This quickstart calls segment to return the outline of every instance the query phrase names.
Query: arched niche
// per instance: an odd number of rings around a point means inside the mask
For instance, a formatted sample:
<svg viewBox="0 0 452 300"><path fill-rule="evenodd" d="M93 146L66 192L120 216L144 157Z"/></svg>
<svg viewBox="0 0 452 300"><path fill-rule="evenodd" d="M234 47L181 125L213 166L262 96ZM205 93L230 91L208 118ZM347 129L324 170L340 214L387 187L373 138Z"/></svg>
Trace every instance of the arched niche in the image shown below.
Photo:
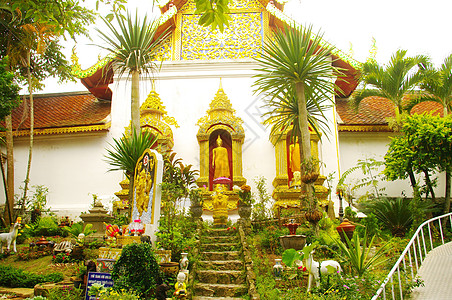
<svg viewBox="0 0 452 300"><path fill-rule="evenodd" d="M232 106L221 85L210 105L206 115L199 120L197 124L199 128L197 135L198 142L200 147L200 176L197 181L198 187L204 187L208 190L212 191L213 187L212 182L213 178L212 159L212 150L215 148L218 135L220 133L221 138L228 146L228 152L232 181L232 185L236 185L240 186L246 183L246 179L242 176L242 147L245 135L242 125L243 121L235 115L235 111Z"/></svg>
<svg viewBox="0 0 452 300"><path fill-rule="evenodd" d="M291 182L293 178L293 171L290 166L290 146L293 140L290 128L283 133L275 132L270 136L270 140L275 147L276 169L276 176L273 181L274 191L272 196L276 200L275 207L300 207L301 204L300 197L303 197L303 189L291 188ZM315 192L320 204L324 206L329 191L322 185L326 177L321 174L314 184ZM311 156L318 159L319 157L319 152L318 143L320 139L316 132L310 128Z"/></svg>
<svg viewBox="0 0 452 300"><path fill-rule="evenodd" d="M233 154L232 147L232 139L231 134L227 131L223 129L216 129L210 134L209 139L209 190L213 190L213 181L216 176L214 176L215 172L214 165L214 150L218 147L217 142L219 136L222 142L222 146L227 150L228 161L228 166L229 176L226 176L233 181L233 173L234 175L232 152ZM232 188L232 184L229 185L229 190L233 189Z"/></svg>

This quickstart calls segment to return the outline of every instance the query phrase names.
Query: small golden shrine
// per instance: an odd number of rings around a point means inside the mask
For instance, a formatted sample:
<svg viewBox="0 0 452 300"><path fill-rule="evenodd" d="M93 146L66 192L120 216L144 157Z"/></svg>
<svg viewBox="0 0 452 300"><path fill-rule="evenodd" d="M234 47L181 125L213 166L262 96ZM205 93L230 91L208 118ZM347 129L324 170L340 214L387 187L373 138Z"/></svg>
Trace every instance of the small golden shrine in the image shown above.
<svg viewBox="0 0 452 300"><path fill-rule="evenodd" d="M238 195L231 188L235 185L240 186L246 183L246 179L242 176L242 147L245 135L242 125L243 121L235 115L235 111L223 89L220 80L220 86L207 111L207 115L200 119L197 124L200 127L197 134L197 137L200 148L200 176L197 181L198 186L202 188L202 194L204 201L204 209L213 210L212 197L214 186L214 177L225 177L231 180L231 184L226 185L227 189L224 193L228 196L228 210L237 208Z"/></svg>
<svg viewBox="0 0 452 300"><path fill-rule="evenodd" d="M300 198L302 194L304 184L299 185L295 183L294 176L294 171L291 167L291 163L293 158L291 154L294 148L298 149L299 145L294 145L291 141L291 128L282 134L274 133L270 136L270 140L275 147L276 165L276 176L273 181L274 191L272 196L276 201L274 205L274 209L281 207L301 207L301 203ZM320 206L324 206L328 204L327 195L328 197L328 189L322 185L327 177L320 175L314 183L316 197ZM311 156L317 159L319 158L318 147L319 138L317 134L314 130L311 130L310 138L311 142Z"/></svg>
<svg viewBox="0 0 452 300"><path fill-rule="evenodd" d="M140 125L142 129L151 131L157 138L158 146L156 150L160 153L163 153L173 148L174 143L173 138L173 133L169 125L173 125L177 128L179 127L176 121L173 117L169 117L161 100L158 93L155 90L154 83L151 91L145 101L141 106L140 111Z"/></svg>

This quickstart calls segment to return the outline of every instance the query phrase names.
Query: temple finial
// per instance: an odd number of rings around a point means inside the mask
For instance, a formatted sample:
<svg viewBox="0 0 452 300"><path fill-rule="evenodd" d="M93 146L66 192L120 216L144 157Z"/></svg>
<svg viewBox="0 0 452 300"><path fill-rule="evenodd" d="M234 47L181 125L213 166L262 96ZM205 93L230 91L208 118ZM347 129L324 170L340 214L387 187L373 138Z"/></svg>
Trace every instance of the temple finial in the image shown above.
<svg viewBox="0 0 452 300"><path fill-rule="evenodd" d="M152 91L155 91L155 81L153 78L151 82Z"/></svg>
<svg viewBox="0 0 452 300"><path fill-rule="evenodd" d="M222 83L222 79L220 76L220 79L219 90L223 90Z"/></svg>

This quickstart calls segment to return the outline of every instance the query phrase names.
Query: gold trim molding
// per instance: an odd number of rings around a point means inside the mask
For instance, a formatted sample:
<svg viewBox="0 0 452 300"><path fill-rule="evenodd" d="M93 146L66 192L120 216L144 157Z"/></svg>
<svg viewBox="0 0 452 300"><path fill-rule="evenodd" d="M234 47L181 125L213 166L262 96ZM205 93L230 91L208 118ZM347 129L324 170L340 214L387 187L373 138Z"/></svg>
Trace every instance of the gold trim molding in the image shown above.
<svg viewBox="0 0 452 300"><path fill-rule="evenodd" d="M111 122L109 122L104 124L87 126L69 127L52 128L44 129L34 129L34 135L48 135L59 134L78 133L83 132L104 131L108 131L111 126ZM21 130L19 131L13 131L13 137L29 136L30 132L29 130ZM0 135L4 136L5 134L4 132Z"/></svg>

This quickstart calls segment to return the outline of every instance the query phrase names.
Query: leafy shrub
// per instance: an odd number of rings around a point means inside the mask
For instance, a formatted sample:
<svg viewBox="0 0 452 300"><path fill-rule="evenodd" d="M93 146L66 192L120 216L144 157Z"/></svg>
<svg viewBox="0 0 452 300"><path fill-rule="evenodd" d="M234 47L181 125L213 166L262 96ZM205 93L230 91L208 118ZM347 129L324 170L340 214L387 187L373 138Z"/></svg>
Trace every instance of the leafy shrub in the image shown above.
<svg viewBox="0 0 452 300"><path fill-rule="evenodd" d="M374 213L377 219L383 224L384 228L390 230L393 236L402 237L408 232L413 221L413 215L410 209L410 199L406 198L382 198L367 202L363 207L363 211L366 213Z"/></svg>
<svg viewBox="0 0 452 300"><path fill-rule="evenodd" d="M25 287L30 288L34 287L37 283L52 282L58 282L62 281L64 277L62 273L52 273L43 275L39 275L34 273L29 272L9 266L0 265L0 286L9 287Z"/></svg>
<svg viewBox="0 0 452 300"><path fill-rule="evenodd" d="M73 259L69 253L59 253L55 255L53 255L52 260L53 263L71 263L76 261L77 260Z"/></svg>
<svg viewBox="0 0 452 300"><path fill-rule="evenodd" d="M64 235L64 233L62 229L58 227L58 223L55 217L47 216L46 217L42 217L38 220L37 225L34 230L34 236L51 236Z"/></svg>
<svg viewBox="0 0 452 300"><path fill-rule="evenodd" d="M152 293L158 283L161 283L161 279L159 271L159 266L153 254L151 246L147 243L140 244L132 244L125 246L119 259L115 264L112 273L112 278L114 282L114 290L118 291L125 290L135 291L138 294L143 297L149 297Z"/></svg>
<svg viewBox="0 0 452 300"><path fill-rule="evenodd" d="M85 290L76 288L73 286L65 286L61 288L54 288L50 290L48 295L47 296L46 300L79 300L84 299L84 291ZM36 298L32 299L35 300Z"/></svg>
<svg viewBox="0 0 452 300"><path fill-rule="evenodd" d="M66 232L72 237L74 238L78 238L79 234L83 233L85 236L85 237L95 232L95 230L90 229L94 226L91 224L86 224L85 228L84 225L82 221L76 223L75 223L74 223L69 227L70 226L66 226L62 229Z"/></svg>
<svg viewBox="0 0 452 300"><path fill-rule="evenodd" d="M39 249L35 251L31 250L31 252L29 247L25 247L18 250L16 257L16 260L25 261L31 260L32 259L36 259L41 257L46 256L51 254L51 250L50 250L47 248L43 250Z"/></svg>
<svg viewBox="0 0 452 300"><path fill-rule="evenodd" d="M282 253L282 248L279 239L280 236L288 235L290 231L286 228L282 228L280 229L274 226L269 226L263 230L259 233L260 243L261 248L262 248L268 253L273 253L279 255Z"/></svg>

